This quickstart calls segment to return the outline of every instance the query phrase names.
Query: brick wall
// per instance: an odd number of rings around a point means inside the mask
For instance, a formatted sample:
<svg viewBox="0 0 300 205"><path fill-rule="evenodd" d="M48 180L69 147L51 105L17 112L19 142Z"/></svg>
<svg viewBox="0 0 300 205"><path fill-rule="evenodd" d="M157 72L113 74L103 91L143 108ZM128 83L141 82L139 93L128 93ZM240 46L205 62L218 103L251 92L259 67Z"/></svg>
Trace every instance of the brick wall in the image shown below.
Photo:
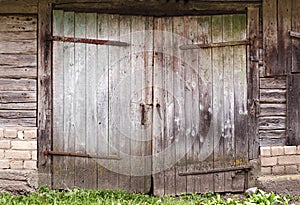
<svg viewBox="0 0 300 205"><path fill-rule="evenodd" d="M0 190L6 190L15 192L26 191L33 191L37 186L37 129L34 127L2 127L0 130Z"/></svg>
<svg viewBox="0 0 300 205"><path fill-rule="evenodd" d="M300 174L300 146L270 146L266 147L262 147L260 148L261 154L261 174L264 175L283 175L296 174Z"/></svg>

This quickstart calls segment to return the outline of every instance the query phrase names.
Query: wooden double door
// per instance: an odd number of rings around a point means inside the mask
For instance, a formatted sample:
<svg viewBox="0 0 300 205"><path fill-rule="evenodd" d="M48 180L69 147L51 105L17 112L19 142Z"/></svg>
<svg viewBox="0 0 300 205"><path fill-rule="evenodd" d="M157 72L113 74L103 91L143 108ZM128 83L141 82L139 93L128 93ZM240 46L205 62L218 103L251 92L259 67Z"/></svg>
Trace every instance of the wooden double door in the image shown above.
<svg viewBox="0 0 300 205"><path fill-rule="evenodd" d="M246 14L203 16L165 17L135 16L128 16L92 13L83 13L59 10L53 10L53 147L52 180L53 188L70 188L74 187L106 189L123 189L136 192L148 192L152 191L156 194L179 194L185 192L205 192L210 190L218 192L231 191L243 191L247 181L245 167L248 163L247 108L247 49Z"/></svg>

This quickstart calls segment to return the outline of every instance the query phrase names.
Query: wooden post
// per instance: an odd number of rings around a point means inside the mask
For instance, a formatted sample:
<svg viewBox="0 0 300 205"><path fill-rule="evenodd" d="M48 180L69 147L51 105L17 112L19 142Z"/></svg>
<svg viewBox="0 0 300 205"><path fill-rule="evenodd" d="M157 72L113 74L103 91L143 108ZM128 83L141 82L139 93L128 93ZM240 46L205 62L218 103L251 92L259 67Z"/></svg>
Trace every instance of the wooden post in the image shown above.
<svg viewBox="0 0 300 205"><path fill-rule="evenodd" d="M39 21L38 26L38 161L39 181L39 185L47 185L51 187L52 183L51 168L51 158L45 158L43 151L47 148L51 149L52 127L52 90L51 67L51 42L47 41L47 37L51 34L51 4L46 0L40 0L38 7L38 17Z"/></svg>

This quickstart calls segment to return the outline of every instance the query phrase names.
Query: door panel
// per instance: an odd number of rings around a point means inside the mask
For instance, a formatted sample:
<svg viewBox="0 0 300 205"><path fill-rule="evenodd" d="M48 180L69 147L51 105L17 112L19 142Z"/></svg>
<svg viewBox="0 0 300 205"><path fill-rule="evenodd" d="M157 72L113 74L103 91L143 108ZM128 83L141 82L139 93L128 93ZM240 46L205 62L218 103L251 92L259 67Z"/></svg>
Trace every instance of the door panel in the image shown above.
<svg viewBox="0 0 300 205"><path fill-rule="evenodd" d="M86 154L93 156L89 158L64 156L53 156L53 188L70 188L74 187L110 189L125 189L140 192L149 192L151 184L151 140L152 126L150 122L151 118L152 85L152 50L148 51L153 45L153 36L144 30L152 30L153 21L151 17L141 17L70 12L54 11L53 35L56 36L80 39L96 39L112 41L115 45L98 45L87 43L54 41L53 48L54 106L53 151L59 151ZM126 42L129 46L120 46L119 42ZM141 109L145 104L145 109Z"/></svg>
<svg viewBox="0 0 300 205"><path fill-rule="evenodd" d="M200 192L211 190L218 192L233 191L243 191L246 180L245 172L240 173L235 171L222 171L216 173L212 170L221 170L247 164L248 160L247 152L248 148L246 131L247 114L246 45L238 45L230 46L230 42L238 42L246 40L246 15L220 15L218 16L194 17L175 17L155 18L154 23L154 104L161 107L153 110L154 139L153 152L154 182L154 193L158 195L171 193ZM206 170L212 171L207 173L189 175L189 173L202 172ZM205 44L207 48L196 48L195 44ZM227 42L227 46L220 46L223 42Z"/></svg>

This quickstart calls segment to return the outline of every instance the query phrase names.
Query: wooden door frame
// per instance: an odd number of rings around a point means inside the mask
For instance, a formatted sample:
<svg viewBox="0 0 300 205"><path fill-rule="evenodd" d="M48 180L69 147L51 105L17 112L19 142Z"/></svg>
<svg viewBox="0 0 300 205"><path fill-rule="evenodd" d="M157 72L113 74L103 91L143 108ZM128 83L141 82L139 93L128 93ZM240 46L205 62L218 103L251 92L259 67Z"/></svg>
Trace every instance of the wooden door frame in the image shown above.
<svg viewBox="0 0 300 205"><path fill-rule="evenodd" d="M38 163L39 185L47 185L52 187L52 166L51 157L44 156L44 150L52 148L53 106L53 97L52 66L52 42L48 39L52 34L52 11L55 7L51 0L41 0L38 5L38 94L38 145ZM248 5L243 4L238 6L238 8L247 8L247 35L250 41L250 44L247 49L247 59L248 105L248 109L249 113L247 131L248 135L249 153L249 160L257 158L259 153L258 151L259 145L257 119L257 108L259 89L259 66L258 64L260 39L259 41L260 20L259 22L261 3L255 2L254 4ZM230 7L224 7L222 11L218 10L218 13L222 14L238 12ZM204 10L200 10L195 13L187 11L180 13L186 15L200 15L207 14Z"/></svg>

